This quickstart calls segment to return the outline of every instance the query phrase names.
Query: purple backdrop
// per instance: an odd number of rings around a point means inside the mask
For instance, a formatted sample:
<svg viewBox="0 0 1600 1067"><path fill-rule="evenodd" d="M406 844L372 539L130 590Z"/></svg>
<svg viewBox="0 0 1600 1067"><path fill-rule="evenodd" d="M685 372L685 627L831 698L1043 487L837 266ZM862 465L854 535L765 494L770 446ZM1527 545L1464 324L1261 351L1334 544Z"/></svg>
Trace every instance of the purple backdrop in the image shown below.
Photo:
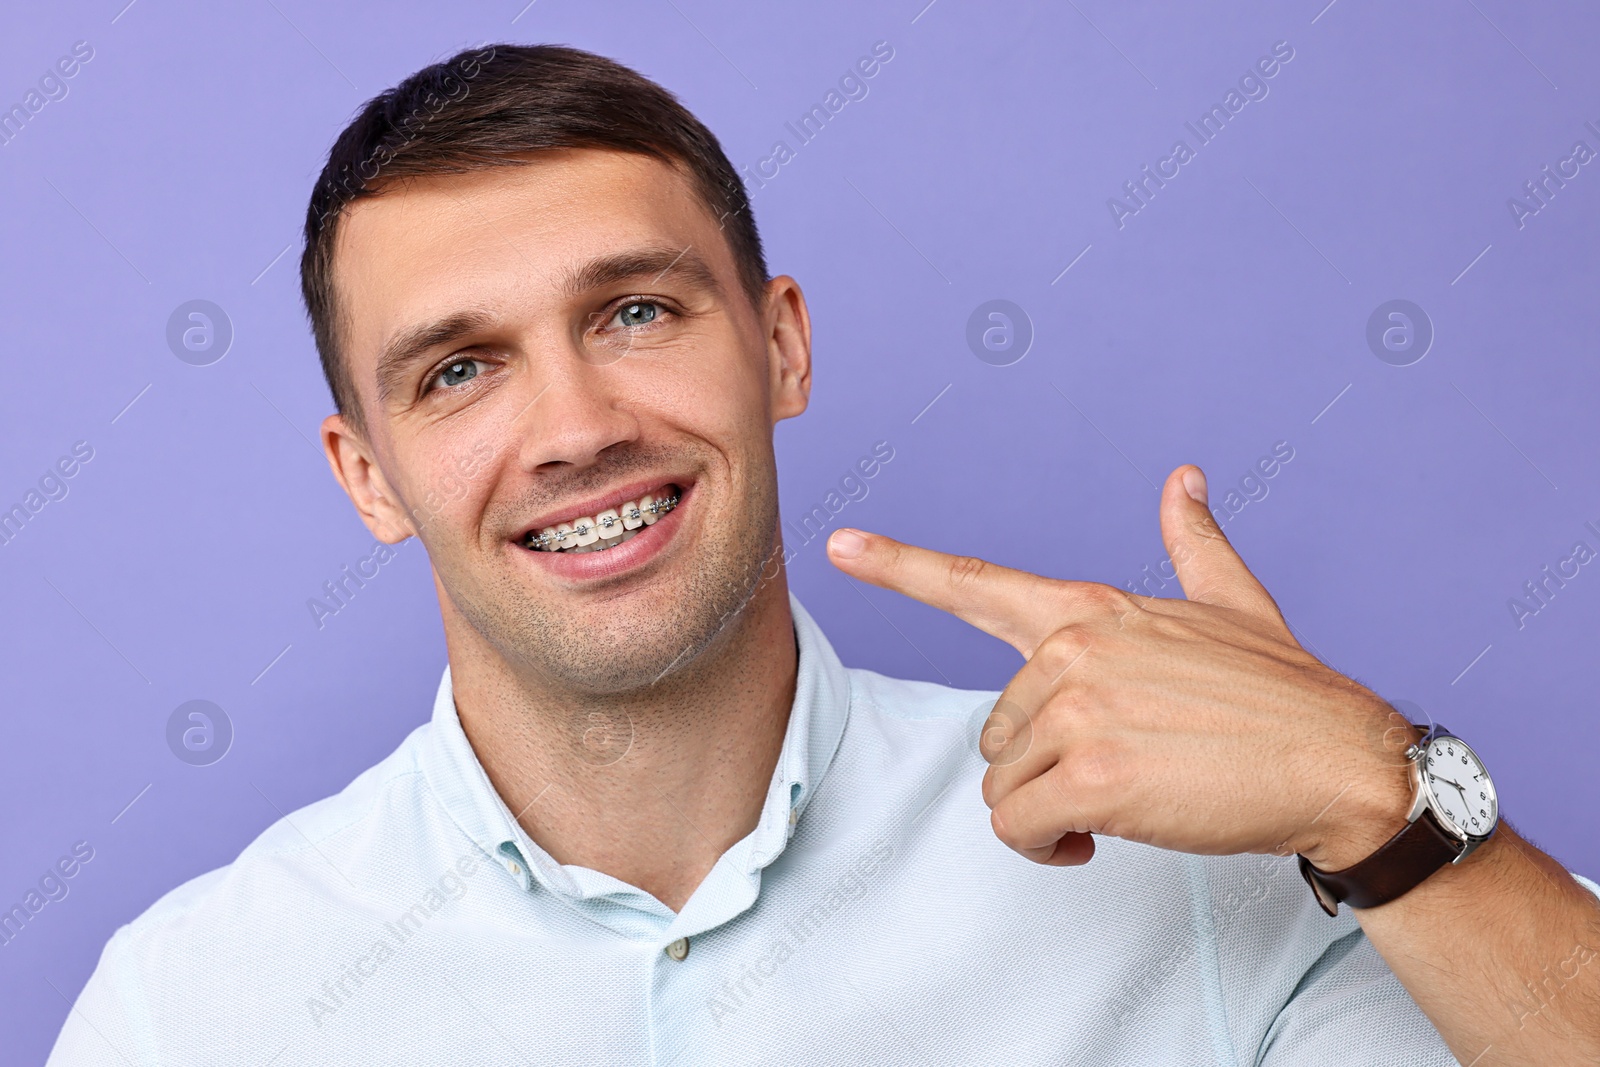
<svg viewBox="0 0 1600 1067"><path fill-rule="evenodd" d="M7 708L0 757L0 908L17 903L79 841L94 855L0 950L0 1020L9 1062L39 1062L110 933L180 882L224 863L280 814L337 790L425 719L445 653L423 550L409 543L320 627L307 603L373 546L313 442L328 401L296 294L299 233L308 191L331 139L362 101L424 64L483 41L565 42L607 53L662 81L707 121L748 176L773 267L802 281L815 319L816 382L812 411L778 430L784 508L1042 572L1163 590L1156 487L1183 461L1205 467L1227 531L1311 649L1339 669L1446 722L1486 753L1513 821L1576 870L1598 877L1594 644L1600 615L1600 472L1595 443L1600 74L1591 54L1600 22L1579 0L1530 7L1501 0L1426 0L1398 10L1366 0L1302 0L1224 12L1163 3L976 4L966 0L815 4L494 0L451 14L417 1L360 12L299 0L236 4L100 0L29 7L0 37L0 179L7 356L0 508L22 507L0 547ZM843 579L815 540L800 551L790 579L850 664L966 686L1000 687L1021 662L1010 649L926 607ZM858 499L828 493L880 441L894 453ZM214 733L182 736L194 700L211 702ZM877 48L871 78L846 79Z"/></svg>

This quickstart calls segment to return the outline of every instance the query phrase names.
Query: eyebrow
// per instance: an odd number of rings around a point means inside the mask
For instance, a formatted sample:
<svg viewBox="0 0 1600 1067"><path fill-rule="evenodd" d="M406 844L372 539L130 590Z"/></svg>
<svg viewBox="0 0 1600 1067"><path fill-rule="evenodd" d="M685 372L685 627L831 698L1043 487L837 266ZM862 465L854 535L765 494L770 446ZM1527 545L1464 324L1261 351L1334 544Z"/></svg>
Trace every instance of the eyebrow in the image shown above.
<svg viewBox="0 0 1600 1067"><path fill-rule="evenodd" d="M651 282L656 282L668 274L714 296L722 296L722 287L709 266L695 253L693 244L680 248L639 248L594 259L562 276L561 289L568 296L579 296L592 290L650 275Z"/></svg>
<svg viewBox="0 0 1600 1067"><path fill-rule="evenodd" d="M561 273L557 282L564 296L574 297L626 281L648 276L653 283L668 275L715 297L723 296L723 289L709 265L693 251L693 245L678 249L667 247L641 248L600 257ZM465 336L490 330L500 323L498 315L479 309L459 312L409 328L387 343L379 357L376 370L379 404L384 403L401 390L411 370L438 349L461 340Z"/></svg>
<svg viewBox="0 0 1600 1067"><path fill-rule="evenodd" d="M493 327L499 320L486 311L476 310L455 313L437 321L422 324L407 330L390 341L379 358L376 370L378 399L381 405L399 392L413 367L427 359L436 349L454 342L467 335Z"/></svg>

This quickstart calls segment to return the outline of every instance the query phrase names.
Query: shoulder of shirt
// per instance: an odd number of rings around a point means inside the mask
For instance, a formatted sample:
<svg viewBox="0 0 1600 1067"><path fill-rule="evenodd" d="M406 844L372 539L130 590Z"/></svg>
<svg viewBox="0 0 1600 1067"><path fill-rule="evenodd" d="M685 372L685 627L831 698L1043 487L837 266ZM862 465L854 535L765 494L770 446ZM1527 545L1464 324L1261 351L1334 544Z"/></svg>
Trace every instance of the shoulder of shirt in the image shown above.
<svg viewBox="0 0 1600 1067"><path fill-rule="evenodd" d="M865 668L848 668L852 705L865 705L889 717L906 720L941 720L966 721L979 705L992 705L999 695L999 690L962 689L934 682L891 677Z"/></svg>
<svg viewBox="0 0 1600 1067"><path fill-rule="evenodd" d="M397 785L422 775L416 752L432 727L430 722L419 725L385 759L363 771L340 791L281 816L259 834L230 863L193 878L164 894L133 920L117 930L111 940L124 946L185 918L202 907L233 879L249 876L255 868L304 853L315 854L319 843L372 817Z"/></svg>

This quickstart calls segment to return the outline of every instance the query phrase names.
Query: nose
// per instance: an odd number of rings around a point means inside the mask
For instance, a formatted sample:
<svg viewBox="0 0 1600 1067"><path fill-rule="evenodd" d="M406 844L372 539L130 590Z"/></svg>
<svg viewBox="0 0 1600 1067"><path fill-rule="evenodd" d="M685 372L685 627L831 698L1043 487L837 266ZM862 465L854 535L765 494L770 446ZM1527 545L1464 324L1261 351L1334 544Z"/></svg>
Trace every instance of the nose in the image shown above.
<svg viewBox="0 0 1600 1067"><path fill-rule="evenodd" d="M519 461L525 470L547 472L564 466L580 468L593 464L600 453L617 444L638 439L639 421L625 404L618 370L573 356L543 363L540 381L530 381L526 404L514 426L519 435Z"/></svg>

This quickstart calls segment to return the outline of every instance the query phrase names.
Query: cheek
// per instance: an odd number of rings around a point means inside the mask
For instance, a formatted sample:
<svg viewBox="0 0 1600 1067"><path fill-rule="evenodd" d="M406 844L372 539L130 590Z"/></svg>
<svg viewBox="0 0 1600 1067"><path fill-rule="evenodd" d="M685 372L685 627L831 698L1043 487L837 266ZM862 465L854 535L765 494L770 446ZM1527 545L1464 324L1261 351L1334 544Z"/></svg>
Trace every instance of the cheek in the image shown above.
<svg viewBox="0 0 1600 1067"><path fill-rule="evenodd" d="M468 439L445 441L423 441L397 460L399 467L407 472L406 484L400 491L414 528L426 539L447 530L471 528L482 511L492 485L493 461L499 450L485 450L481 443Z"/></svg>
<svg viewBox="0 0 1600 1067"><path fill-rule="evenodd" d="M747 341L719 338L704 342L699 351L673 364L664 364L651 374L652 406L671 423L713 443L731 445L735 440L753 435L771 437L771 387L763 348L749 349Z"/></svg>

